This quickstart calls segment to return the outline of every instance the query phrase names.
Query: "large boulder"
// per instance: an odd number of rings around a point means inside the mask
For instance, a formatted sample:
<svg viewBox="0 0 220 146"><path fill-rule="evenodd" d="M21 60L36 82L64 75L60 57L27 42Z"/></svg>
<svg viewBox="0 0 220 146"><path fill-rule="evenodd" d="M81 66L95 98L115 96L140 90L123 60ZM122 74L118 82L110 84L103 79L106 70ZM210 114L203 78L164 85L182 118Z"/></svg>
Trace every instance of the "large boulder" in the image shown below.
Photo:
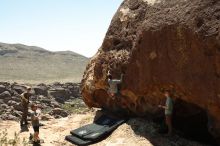
<svg viewBox="0 0 220 146"><path fill-rule="evenodd" d="M85 103L90 107L105 107L113 110L122 107L133 114L142 116L148 114L155 115L161 112L157 107L164 99L162 92L166 89L171 90L175 103L175 114L174 121L182 122L182 124L189 122L188 128L193 128L193 123L204 123L203 126L207 128L212 135L220 142L220 40L220 0L186 0L182 1L176 0L125 0L122 4L115 15L107 32L103 44L97 53L90 61L86 69L82 82L82 93ZM112 100L107 93L108 88L107 77L108 70L112 74L113 78L119 78L121 73L125 73L120 89L122 101Z"/></svg>

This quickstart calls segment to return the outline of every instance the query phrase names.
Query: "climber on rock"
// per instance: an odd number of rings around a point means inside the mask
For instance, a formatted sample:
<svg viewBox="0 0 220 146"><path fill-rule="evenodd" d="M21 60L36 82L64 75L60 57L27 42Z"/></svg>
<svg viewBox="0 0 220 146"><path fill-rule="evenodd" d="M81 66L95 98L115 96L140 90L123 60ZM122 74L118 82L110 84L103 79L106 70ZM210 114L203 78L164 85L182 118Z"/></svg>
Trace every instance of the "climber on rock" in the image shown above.
<svg viewBox="0 0 220 146"><path fill-rule="evenodd" d="M165 111L165 120L168 127L168 135L171 136L172 134L172 128L173 130L172 122L173 106L173 102L171 96L170 97L170 93L167 89L164 93L164 95L166 98L166 102L165 106L161 105L157 106L164 109Z"/></svg>
<svg viewBox="0 0 220 146"><path fill-rule="evenodd" d="M112 96L113 101L120 93L119 94L118 84L120 84L121 83L123 78L124 74L121 74L121 78L119 80L117 79L112 79L112 75L108 73L108 81L109 87L108 92L110 96L111 98Z"/></svg>

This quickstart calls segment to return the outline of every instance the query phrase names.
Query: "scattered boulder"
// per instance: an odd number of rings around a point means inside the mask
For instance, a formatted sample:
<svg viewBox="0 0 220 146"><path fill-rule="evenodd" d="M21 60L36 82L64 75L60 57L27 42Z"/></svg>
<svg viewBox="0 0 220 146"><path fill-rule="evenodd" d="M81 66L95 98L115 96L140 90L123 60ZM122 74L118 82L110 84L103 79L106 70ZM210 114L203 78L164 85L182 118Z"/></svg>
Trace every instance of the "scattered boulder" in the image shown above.
<svg viewBox="0 0 220 146"><path fill-rule="evenodd" d="M53 97L59 97L68 98L69 96L69 90L62 88L54 88L49 90L49 94Z"/></svg>
<svg viewBox="0 0 220 146"><path fill-rule="evenodd" d="M39 101L42 103L46 103L44 104L50 105L51 103L51 99L48 99L44 98Z"/></svg>
<svg viewBox="0 0 220 146"><path fill-rule="evenodd" d="M13 106L15 110L20 111L24 110L23 109L21 103L15 103Z"/></svg>
<svg viewBox="0 0 220 146"><path fill-rule="evenodd" d="M63 87L63 83L62 85L60 82L56 82L51 85L49 86L52 88L59 88Z"/></svg>
<svg viewBox="0 0 220 146"><path fill-rule="evenodd" d="M6 87L4 85L0 85L0 94L5 91L7 91Z"/></svg>
<svg viewBox="0 0 220 146"><path fill-rule="evenodd" d="M12 100L9 100L7 104L10 106L13 106L17 104L17 102Z"/></svg>
<svg viewBox="0 0 220 146"><path fill-rule="evenodd" d="M3 99L2 99L4 103L8 104L9 101L13 99L11 97L7 97Z"/></svg>
<svg viewBox="0 0 220 146"><path fill-rule="evenodd" d="M33 88L33 89L35 93L35 95L42 95L46 97L47 95L48 97L48 91L46 86L36 86L34 87Z"/></svg>
<svg viewBox="0 0 220 146"><path fill-rule="evenodd" d="M7 109L9 106L6 104L2 104L0 105L1 109Z"/></svg>
<svg viewBox="0 0 220 146"><path fill-rule="evenodd" d="M54 115L55 120L56 119L59 119L63 117L59 115Z"/></svg>
<svg viewBox="0 0 220 146"><path fill-rule="evenodd" d="M0 104L4 104L5 103L3 99L0 99Z"/></svg>
<svg viewBox="0 0 220 146"><path fill-rule="evenodd" d="M51 106L54 108L60 108L61 107L59 103L55 101L53 101L52 103L51 101Z"/></svg>
<svg viewBox="0 0 220 146"><path fill-rule="evenodd" d="M18 117L20 118L22 114L22 112L20 111L14 111L12 114L13 116Z"/></svg>
<svg viewBox="0 0 220 146"><path fill-rule="evenodd" d="M60 88L54 88L49 90L49 95L53 97L59 102L64 102L64 101L69 99L70 97L70 93L68 89Z"/></svg>
<svg viewBox="0 0 220 146"><path fill-rule="evenodd" d="M1 119L6 120L18 120L18 117L17 117L13 115L8 114L8 115L1 116L4 117Z"/></svg>
<svg viewBox="0 0 220 146"><path fill-rule="evenodd" d="M20 102L21 100L21 98L16 96L12 96L11 100L15 101L16 102Z"/></svg>
<svg viewBox="0 0 220 146"><path fill-rule="evenodd" d="M0 99L2 99L6 98L11 97L11 93L10 95L9 91L4 91L4 92L0 94Z"/></svg>
<svg viewBox="0 0 220 146"><path fill-rule="evenodd" d="M10 86L10 83L8 82L0 82L0 85L2 85L6 87Z"/></svg>
<svg viewBox="0 0 220 146"><path fill-rule="evenodd" d="M6 91L0 94L0 100L4 101L2 102L4 103L8 103L8 101L12 99L11 94L10 95L9 91Z"/></svg>
<svg viewBox="0 0 220 146"><path fill-rule="evenodd" d="M52 110L49 114L55 116L67 117L68 115L68 113L62 109L60 108L56 108Z"/></svg>
<svg viewBox="0 0 220 146"><path fill-rule="evenodd" d="M66 83L62 86L68 89L70 93L70 96L76 97L80 97L81 96L80 91L80 84L75 84L77 83L73 84L75 83Z"/></svg>
<svg viewBox="0 0 220 146"><path fill-rule="evenodd" d="M14 90L19 94L21 94L26 91L26 87L22 85L15 84L13 85L12 86L13 91Z"/></svg>
<svg viewBox="0 0 220 146"><path fill-rule="evenodd" d="M51 115L47 114L45 114L41 116L41 120L43 121L47 121L51 119L52 119Z"/></svg>

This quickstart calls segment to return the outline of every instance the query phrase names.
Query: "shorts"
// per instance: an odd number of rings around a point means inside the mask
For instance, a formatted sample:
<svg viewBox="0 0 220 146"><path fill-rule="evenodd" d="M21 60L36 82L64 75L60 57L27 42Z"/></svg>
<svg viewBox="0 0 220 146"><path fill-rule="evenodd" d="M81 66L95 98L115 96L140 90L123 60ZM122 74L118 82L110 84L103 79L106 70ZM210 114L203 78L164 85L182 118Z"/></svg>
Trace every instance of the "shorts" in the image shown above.
<svg viewBox="0 0 220 146"><path fill-rule="evenodd" d="M33 126L34 132L39 132L39 126Z"/></svg>

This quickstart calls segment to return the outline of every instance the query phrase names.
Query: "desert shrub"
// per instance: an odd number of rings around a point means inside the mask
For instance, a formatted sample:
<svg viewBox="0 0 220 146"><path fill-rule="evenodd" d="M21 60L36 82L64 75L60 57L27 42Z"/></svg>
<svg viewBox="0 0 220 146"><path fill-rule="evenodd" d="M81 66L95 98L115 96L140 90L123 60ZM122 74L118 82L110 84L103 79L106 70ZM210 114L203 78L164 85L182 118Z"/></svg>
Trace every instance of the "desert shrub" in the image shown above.
<svg viewBox="0 0 220 146"><path fill-rule="evenodd" d="M85 105L80 103L77 101L73 101L71 102L67 102L69 103L62 104L61 108L65 110L66 111L71 114L72 113L74 113L79 114L87 112L89 110Z"/></svg>
<svg viewBox="0 0 220 146"><path fill-rule="evenodd" d="M18 132L17 134L15 131L14 136L13 138L8 138L8 133L6 129L1 132L0 133L0 146L27 146L28 144L28 140L27 142L25 138L24 137L21 141L21 137L20 139Z"/></svg>

